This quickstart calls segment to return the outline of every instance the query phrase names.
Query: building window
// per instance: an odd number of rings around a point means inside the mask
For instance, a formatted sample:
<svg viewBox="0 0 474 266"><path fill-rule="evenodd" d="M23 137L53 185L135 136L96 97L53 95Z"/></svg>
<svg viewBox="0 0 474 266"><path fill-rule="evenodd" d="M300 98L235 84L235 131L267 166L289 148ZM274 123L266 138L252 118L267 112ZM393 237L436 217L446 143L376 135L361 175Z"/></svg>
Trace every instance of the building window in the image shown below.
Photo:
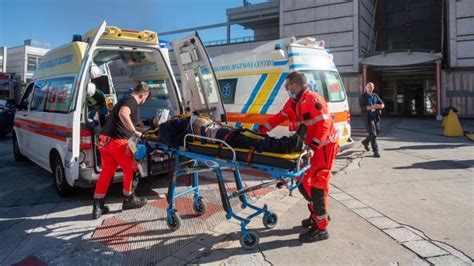
<svg viewBox="0 0 474 266"><path fill-rule="evenodd" d="M0 72L7 72L5 71L4 71L3 66L4 68L3 62L4 58L3 55L0 55Z"/></svg>
<svg viewBox="0 0 474 266"><path fill-rule="evenodd" d="M27 70L28 72L32 72L36 71L38 64L41 59L41 57L35 56L28 56L27 59Z"/></svg>

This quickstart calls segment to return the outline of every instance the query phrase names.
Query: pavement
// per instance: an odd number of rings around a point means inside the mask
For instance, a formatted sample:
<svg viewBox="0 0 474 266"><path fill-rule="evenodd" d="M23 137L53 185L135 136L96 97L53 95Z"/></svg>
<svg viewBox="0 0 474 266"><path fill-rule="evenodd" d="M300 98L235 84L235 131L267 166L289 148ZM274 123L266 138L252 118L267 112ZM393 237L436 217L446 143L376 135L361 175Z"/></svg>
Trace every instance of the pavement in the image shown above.
<svg viewBox="0 0 474 266"><path fill-rule="evenodd" d="M279 216L277 227L265 230L260 217L253 219L249 227L259 233L260 243L254 250L243 250L239 244L240 226L235 220L226 220L221 206L216 183L212 175L203 176L201 190L207 205L207 212L201 216L194 214L189 196L181 198L176 205L184 223L176 233L167 229L164 194L167 184L166 177L142 179L137 193L150 199L150 203L142 209L121 212L120 184L113 185L108 199L112 212L97 220L90 220L92 189L82 189L70 198L61 198L55 194L50 174L29 162L15 163L10 151L11 139L0 140L0 180L2 187L0 194L0 238L8 241L0 241L0 265L62 265L66 264L97 265L173 265L196 264L239 265L312 265L316 264L339 265L472 265L474 254L474 143L466 138L450 138L442 136L441 122L431 119L386 118L382 122L383 132L379 138L382 158L375 158L359 145L365 133L359 117L352 117L353 138L357 141L354 148L340 155L335 163L330 192L329 210L332 219L329 227L330 239L320 242L301 245L297 235L305 230L299 226L301 220L307 218L308 213L305 201L297 191L290 196L287 190L270 187L254 192L249 199L257 206L265 204ZM243 175L247 185L259 184L269 178L254 172L248 172ZM463 128L474 131L474 120L462 120ZM236 190L231 176L226 174L228 191ZM233 208L243 215L251 213L247 209L240 210L238 202L233 201ZM181 180L180 189L187 187L187 180Z"/></svg>

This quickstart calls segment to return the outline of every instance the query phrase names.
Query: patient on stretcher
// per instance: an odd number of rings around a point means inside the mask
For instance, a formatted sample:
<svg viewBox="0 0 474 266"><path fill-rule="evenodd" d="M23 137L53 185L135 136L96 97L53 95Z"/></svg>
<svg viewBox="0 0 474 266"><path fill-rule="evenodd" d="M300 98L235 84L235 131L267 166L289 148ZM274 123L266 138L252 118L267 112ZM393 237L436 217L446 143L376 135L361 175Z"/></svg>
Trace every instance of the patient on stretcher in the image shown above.
<svg viewBox="0 0 474 266"><path fill-rule="evenodd" d="M183 145L184 138L186 134L193 134L225 141L234 148L241 148L253 150L260 152L287 153L297 152L302 150L304 138L304 129L289 137L278 138L274 138L266 135L262 135L247 129L237 129L221 123L216 122L209 118L204 116L191 116L176 116L158 126L158 138L160 142L173 147L177 147ZM215 143L211 141L205 141L209 143ZM153 125L156 127L156 120Z"/></svg>

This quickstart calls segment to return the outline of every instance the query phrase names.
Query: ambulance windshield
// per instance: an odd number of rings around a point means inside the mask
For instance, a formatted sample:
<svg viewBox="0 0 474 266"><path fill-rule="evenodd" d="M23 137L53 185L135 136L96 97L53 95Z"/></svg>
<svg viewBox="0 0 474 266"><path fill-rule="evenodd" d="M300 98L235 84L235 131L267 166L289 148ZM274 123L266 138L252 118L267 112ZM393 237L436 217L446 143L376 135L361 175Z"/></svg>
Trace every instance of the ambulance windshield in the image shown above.
<svg viewBox="0 0 474 266"><path fill-rule="evenodd" d="M337 102L344 101L346 97L345 94L343 85L338 73L334 71L305 70L301 71L305 74L307 81L309 89L319 94L325 98L329 102Z"/></svg>

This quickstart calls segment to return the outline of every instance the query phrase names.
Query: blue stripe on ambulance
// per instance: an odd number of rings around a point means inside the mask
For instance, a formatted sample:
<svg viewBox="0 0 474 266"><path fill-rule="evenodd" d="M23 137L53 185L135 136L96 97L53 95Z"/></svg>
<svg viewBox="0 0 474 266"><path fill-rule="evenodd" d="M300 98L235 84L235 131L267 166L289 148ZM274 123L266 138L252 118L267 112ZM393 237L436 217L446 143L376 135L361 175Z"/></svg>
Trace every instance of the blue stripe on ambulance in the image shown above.
<svg viewBox="0 0 474 266"><path fill-rule="evenodd" d="M268 76L268 74L263 74L258 81L255 87L249 97L241 112L242 113L247 113L251 105L254 101L258 93ZM241 127L241 124L243 123L237 122L235 125L236 129L237 128Z"/></svg>
<svg viewBox="0 0 474 266"><path fill-rule="evenodd" d="M288 56L289 58L297 56L301 56L302 55L298 52L291 52L293 53L289 53Z"/></svg>
<svg viewBox="0 0 474 266"><path fill-rule="evenodd" d="M286 65L288 62L288 60L283 60L279 61L275 61L273 62L273 66L279 66Z"/></svg>
<svg viewBox="0 0 474 266"><path fill-rule="evenodd" d="M290 69L302 68L306 68L310 66L309 64L291 64L290 67Z"/></svg>
<svg viewBox="0 0 474 266"><path fill-rule="evenodd" d="M282 73L279 79L272 90L272 91L266 102L263 106L261 110L260 109L260 114L266 114L269 108L273 103L280 89L288 74L289 73L283 72L285 73ZM252 130L256 130L257 129L259 125L258 124L254 124L252 128Z"/></svg>

